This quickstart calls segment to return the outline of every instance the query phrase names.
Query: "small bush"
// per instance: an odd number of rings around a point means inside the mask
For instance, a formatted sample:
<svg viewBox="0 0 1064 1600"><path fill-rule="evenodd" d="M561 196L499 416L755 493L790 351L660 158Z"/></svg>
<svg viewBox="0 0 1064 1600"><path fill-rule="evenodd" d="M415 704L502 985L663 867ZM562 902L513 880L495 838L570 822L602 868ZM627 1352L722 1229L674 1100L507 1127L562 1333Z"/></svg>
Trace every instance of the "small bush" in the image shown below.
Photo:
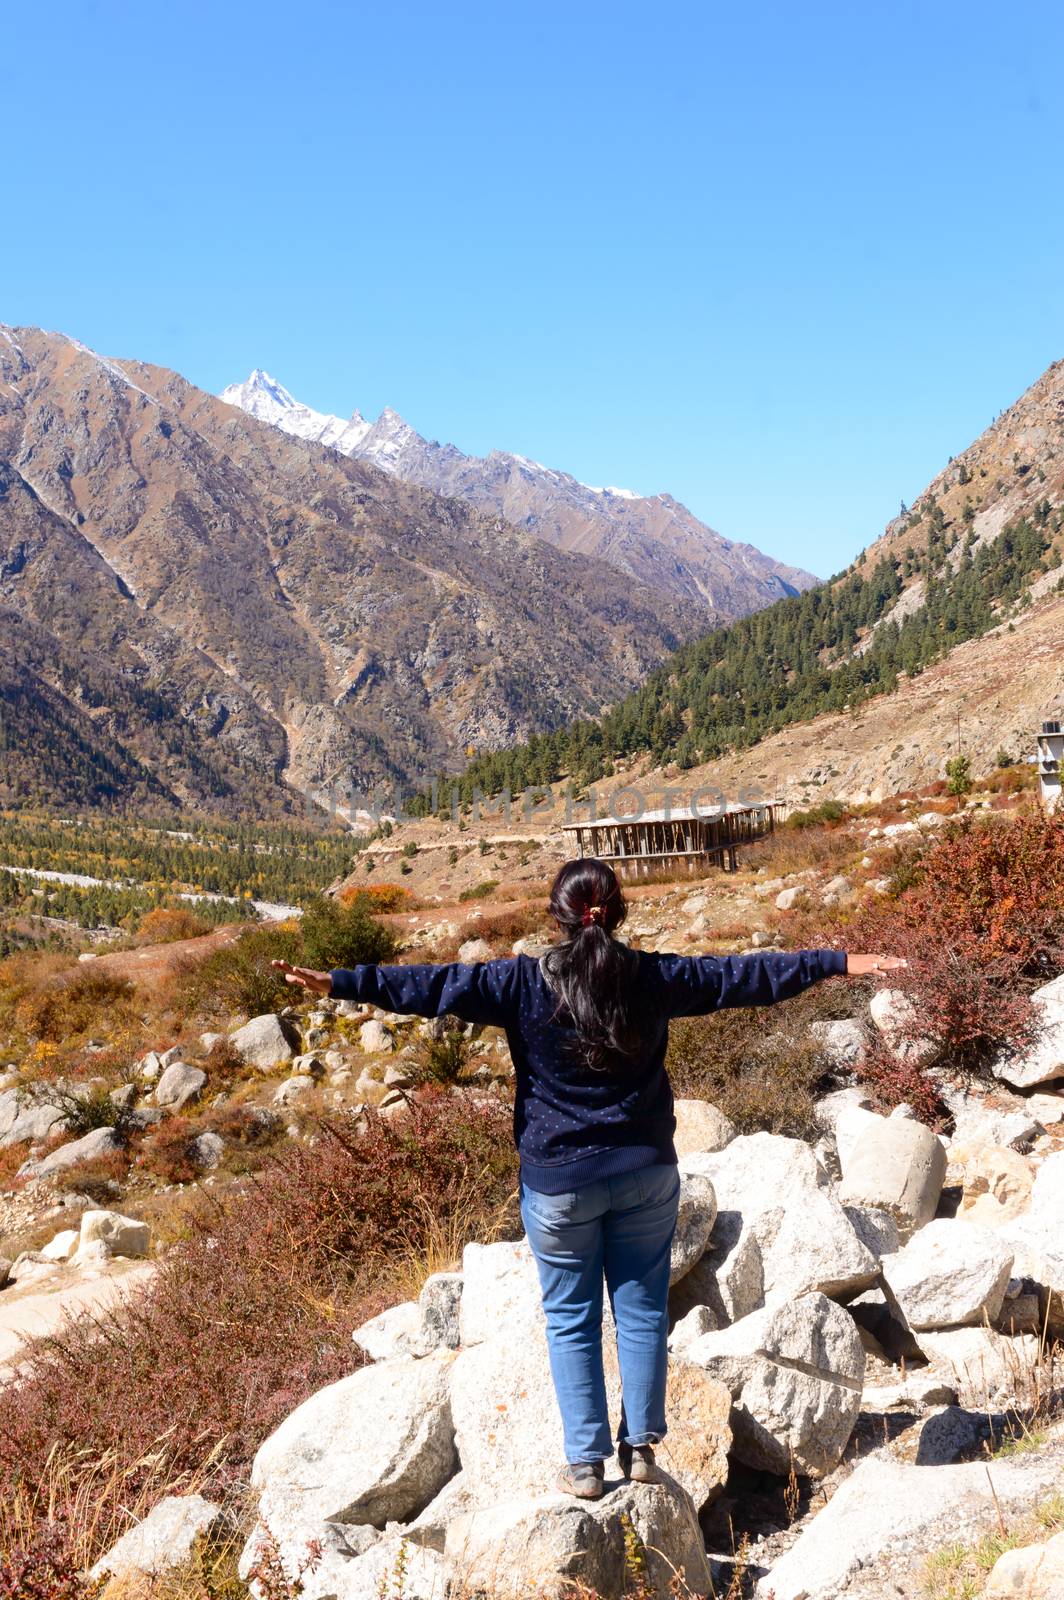
<svg viewBox="0 0 1064 1600"><path fill-rule="evenodd" d="M830 799L809 808L790 813L785 820L783 826L793 831L801 831L808 828L829 825L835 825L843 821L847 815L847 809L842 802Z"/></svg>
<svg viewBox="0 0 1064 1600"><path fill-rule="evenodd" d="M80 1570L73 1542L64 1523L49 1521L40 1523L32 1534L9 1549L0 1551L0 1600L98 1600L106 1586L103 1580L91 1581Z"/></svg>
<svg viewBox="0 0 1064 1600"><path fill-rule="evenodd" d="M186 907L157 907L143 914L137 925L137 932L140 943L159 944L200 937L211 931L211 925Z"/></svg>
<svg viewBox="0 0 1064 1600"><path fill-rule="evenodd" d="M128 1178L130 1159L128 1150L118 1150L57 1172L51 1182L62 1192L83 1195L99 1205L108 1205L121 1191L124 1183Z"/></svg>
<svg viewBox="0 0 1064 1600"><path fill-rule="evenodd" d="M64 1116L68 1134L72 1137L80 1137L99 1128L111 1128L123 1140L127 1139L134 1123L131 1107L112 1099L106 1084L92 1083L78 1090L64 1084L40 1082L28 1085L22 1093L27 1101L44 1101L58 1108Z"/></svg>
<svg viewBox="0 0 1064 1600"><path fill-rule="evenodd" d="M305 964L321 970L384 962L393 959L398 949L398 941L390 929L375 919L364 897L357 897L346 907L327 897L318 897L305 908L301 929L303 960Z"/></svg>
<svg viewBox="0 0 1064 1600"><path fill-rule="evenodd" d="M15 1022L29 1037L55 1043L64 1043L72 1036L87 1033L105 1021L113 1023L118 1015L129 1012L134 987L126 980L88 964L77 969L69 978L51 982L44 989L31 989L22 996L15 1006Z"/></svg>
<svg viewBox="0 0 1064 1600"><path fill-rule="evenodd" d="M816 1018L851 1014L853 1004L827 986L807 992L767 1015L758 1008L724 1009L709 1016L678 1019L671 1024L667 1066L676 1095L709 1100L734 1122L740 1133L765 1131L807 1138L815 1132L814 1097L826 1080L826 1062L809 1033L809 1023Z"/></svg>
<svg viewBox="0 0 1064 1600"><path fill-rule="evenodd" d="M466 902L479 900L489 897L498 887L498 880L488 879L462 891L459 896L459 901Z"/></svg>
<svg viewBox="0 0 1064 1600"><path fill-rule="evenodd" d="M291 993L283 978L270 967L272 959L282 959L297 964L301 959L301 943L298 929L288 924L250 928L233 942L211 952L204 961L186 969L180 984L183 999L188 1009L209 1015L242 1012L255 1016L289 1004Z"/></svg>
<svg viewBox="0 0 1064 1600"><path fill-rule="evenodd" d="M426 1041L417 1064L417 1074L420 1079L440 1084L452 1084L457 1081L468 1060L468 1042L459 1028L453 1025L447 1027L440 1039Z"/></svg>
<svg viewBox="0 0 1064 1600"><path fill-rule="evenodd" d="M143 1142L137 1158L138 1167L165 1184L177 1184L193 1182L197 1175L197 1169L191 1155L191 1143L196 1134L202 1130L180 1115L172 1115L156 1127Z"/></svg>
<svg viewBox="0 0 1064 1600"><path fill-rule="evenodd" d="M969 794L973 786L970 758L959 755L947 761L945 766L948 794L955 796L961 796Z"/></svg>
<svg viewBox="0 0 1064 1600"><path fill-rule="evenodd" d="M417 901L412 892L402 885L386 882L365 886L353 886L342 891L338 897L341 904L347 906L361 899L372 913L379 914L400 912L416 909Z"/></svg>

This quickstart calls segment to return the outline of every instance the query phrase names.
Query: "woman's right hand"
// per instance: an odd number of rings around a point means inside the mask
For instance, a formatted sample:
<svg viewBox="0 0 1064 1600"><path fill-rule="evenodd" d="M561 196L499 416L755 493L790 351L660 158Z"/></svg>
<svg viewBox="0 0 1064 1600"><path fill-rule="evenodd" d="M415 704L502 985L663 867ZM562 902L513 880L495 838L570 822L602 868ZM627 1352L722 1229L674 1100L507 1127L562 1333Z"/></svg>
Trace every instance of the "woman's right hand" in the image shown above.
<svg viewBox="0 0 1064 1600"><path fill-rule="evenodd" d="M859 976L878 975L907 968L908 963L904 958L881 954L861 954L847 952L847 976Z"/></svg>
<svg viewBox="0 0 1064 1600"><path fill-rule="evenodd" d="M331 974L293 965L283 960L277 959L271 961L272 968L283 973L287 983L303 987L315 994L331 996L332 986Z"/></svg>

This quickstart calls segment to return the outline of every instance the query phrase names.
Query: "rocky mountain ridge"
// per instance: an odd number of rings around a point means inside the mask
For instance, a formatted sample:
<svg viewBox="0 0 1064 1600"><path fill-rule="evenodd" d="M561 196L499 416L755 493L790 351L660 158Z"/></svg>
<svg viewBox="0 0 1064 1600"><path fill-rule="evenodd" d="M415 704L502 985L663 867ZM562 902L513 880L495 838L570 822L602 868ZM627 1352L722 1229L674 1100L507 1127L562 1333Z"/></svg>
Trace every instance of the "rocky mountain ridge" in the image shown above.
<svg viewBox="0 0 1064 1600"><path fill-rule="evenodd" d="M818 580L803 570L776 561L748 544L731 542L698 520L686 507L667 494L643 496L624 488L594 487L518 454L495 449L484 457L468 456L452 445L425 439L389 407L371 424L356 411L349 420L310 410L261 369L255 369L243 384L227 386L221 398L297 437L314 439L404 479L443 494L456 495L561 548L599 556L637 581L697 607L708 627L814 586Z"/></svg>
<svg viewBox="0 0 1064 1600"><path fill-rule="evenodd" d="M490 746L613 700L699 624L696 608L641 587L598 558L558 550L457 498L446 499L309 441L293 440L160 368L106 359L60 334L3 328L0 335L0 601L5 619L0 668L8 708L3 753L6 792L66 804L131 802L277 811L328 789L404 781L457 758L465 748Z"/></svg>

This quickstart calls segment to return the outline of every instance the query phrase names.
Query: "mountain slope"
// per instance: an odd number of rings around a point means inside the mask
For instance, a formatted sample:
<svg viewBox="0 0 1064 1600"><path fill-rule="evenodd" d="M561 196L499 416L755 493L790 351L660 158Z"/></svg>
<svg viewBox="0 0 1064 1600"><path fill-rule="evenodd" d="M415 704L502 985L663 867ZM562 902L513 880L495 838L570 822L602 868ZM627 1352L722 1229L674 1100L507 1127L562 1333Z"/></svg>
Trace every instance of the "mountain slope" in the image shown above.
<svg viewBox="0 0 1064 1600"><path fill-rule="evenodd" d="M752 546L729 541L700 522L687 508L666 494L645 498L625 489L592 487L522 456L496 450L482 458L465 455L454 446L426 440L392 410L386 408L372 425L356 411L349 421L314 411L298 402L268 374L256 368L245 383L226 387L221 398L295 436L325 443L356 459L366 460L400 478L447 495L457 495L560 548L597 556L649 587L696 607L703 628L737 617L817 584L813 575L775 561Z"/></svg>
<svg viewBox="0 0 1064 1600"><path fill-rule="evenodd" d="M856 714L872 697L887 697L965 644L1006 629L1032 608L1057 615L1064 523L1064 363L1056 363L943 473L842 576L810 593L789 599L685 646L638 690L598 720L581 722L472 763L461 784L465 793L550 780L566 772L588 782L609 774L615 757L645 756L652 764L694 769L828 711ZM1060 710L1061 684L1056 705L1045 705L1045 679L1036 677L1040 704L1013 708L1027 723ZM950 731L946 726L932 758L940 768ZM877 725L889 725L889 702Z"/></svg>
<svg viewBox="0 0 1064 1600"><path fill-rule="evenodd" d="M150 794L182 804L273 807L294 804L292 792L401 781L454 762L466 746L489 747L595 709L632 687L697 625L693 609L629 582L603 561L559 551L458 499L444 499L327 449L269 428L160 368L107 360L62 335L0 328L0 594L5 682L35 713L5 719L8 792L47 792L64 769L63 803L138 800Z"/></svg>

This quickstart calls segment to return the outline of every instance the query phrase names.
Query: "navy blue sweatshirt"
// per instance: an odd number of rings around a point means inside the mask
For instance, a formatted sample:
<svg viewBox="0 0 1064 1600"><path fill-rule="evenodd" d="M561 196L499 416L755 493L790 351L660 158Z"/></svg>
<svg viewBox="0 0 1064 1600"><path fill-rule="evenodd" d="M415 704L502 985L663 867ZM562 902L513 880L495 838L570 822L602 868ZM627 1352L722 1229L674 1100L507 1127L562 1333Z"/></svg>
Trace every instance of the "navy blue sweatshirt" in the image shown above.
<svg viewBox="0 0 1064 1600"><path fill-rule="evenodd" d="M538 960L528 956L472 964L363 966L331 972L333 997L366 1002L388 1010L431 1017L449 1013L467 1022L504 1028L517 1077L514 1130L524 1184L545 1194L568 1191L602 1178L664 1162L675 1162L673 1097L664 1065L669 1018L709 1013L721 1008L767 1005L793 996L821 979L846 972L846 952L827 949L716 958L638 953L637 981L648 986L646 1013L654 1020L642 1059L615 1072L588 1069L573 1049L574 1029L555 1017L559 1001Z"/></svg>

